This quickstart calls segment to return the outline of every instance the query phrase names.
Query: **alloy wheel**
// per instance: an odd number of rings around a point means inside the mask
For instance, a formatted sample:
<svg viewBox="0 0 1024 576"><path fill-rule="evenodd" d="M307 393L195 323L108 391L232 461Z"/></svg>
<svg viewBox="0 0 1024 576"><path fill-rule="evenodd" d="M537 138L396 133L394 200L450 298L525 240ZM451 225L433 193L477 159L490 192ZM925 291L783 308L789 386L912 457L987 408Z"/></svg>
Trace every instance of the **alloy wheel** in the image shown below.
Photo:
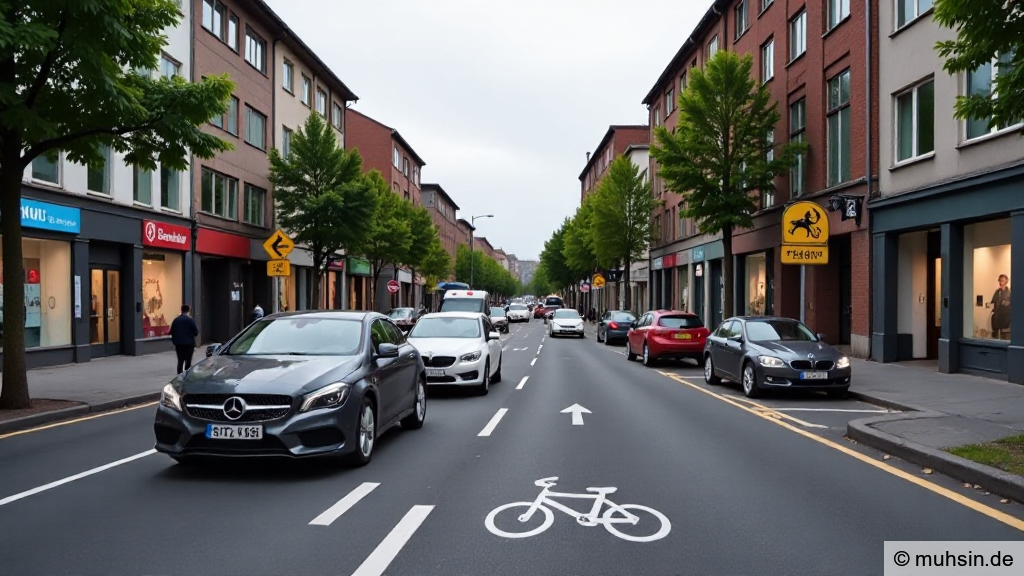
<svg viewBox="0 0 1024 576"><path fill-rule="evenodd" d="M713 375L713 366L710 357L705 361L704 370L704 375L706 382L710 382Z"/></svg>
<svg viewBox="0 0 1024 576"><path fill-rule="evenodd" d="M364 458L369 457L372 452L375 439L375 426L373 410L371 405L365 404L362 409L362 413L360 417L359 442L359 448Z"/></svg>
<svg viewBox="0 0 1024 576"><path fill-rule="evenodd" d="M421 380L417 386L417 392L416 407L415 407L417 419L421 421L425 420L426 400L425 386Z"/></svg>

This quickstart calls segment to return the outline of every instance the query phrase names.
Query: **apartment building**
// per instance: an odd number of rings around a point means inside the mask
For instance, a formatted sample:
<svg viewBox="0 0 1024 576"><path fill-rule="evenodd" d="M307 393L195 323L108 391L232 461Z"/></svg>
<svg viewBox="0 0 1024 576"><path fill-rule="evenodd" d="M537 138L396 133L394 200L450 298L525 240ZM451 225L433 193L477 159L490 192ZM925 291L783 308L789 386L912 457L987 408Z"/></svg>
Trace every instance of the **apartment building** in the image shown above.
<svg viewBox="0 0 1024 576"><path fill-rule="evenodd" d="M519 260L518 265L520 274L519 278L522 284L527 285L532 281L539 263L537 260Z"/></svg>
<svg viewBox="0 0 1024 576"><path fill-rule="evenodd" d="M457 221L457 244L460 246L470 247L472 237L475 228L471 222L463 218L459 218Z"/></svg>
<svg viewBox="0 0 1024 576"><path fill-rule="evenodd" d="M474 242L475 242L474 249L475 251L479 251L488 257L496 260L495 249L486 237L475 237Z"/></svg>
<svg viewBox="0 0 1024 576"><path fill-rule="evenodd" d="M193 301L191 201L187 173L160 167L152 173L125 165L122 155L107 149L105 165L93 168L73 163L61 156L54 161L39 157L24 171L21 206L27 311L25 320L26 360L29 367L89 361L93 358L120 354L137 355L169 350L168 327L183 303ZM137 73L192 78L192 50L190 28L193 6L185 3L178 23L164 31L168 41L160 58L159 69Z"/></svg>
<svg viewBox="0 0 1024 576"><path fill-rule="evenodd" d="M459 240L458 220L456 216L459 207L439 184L425 183L421 189L421 196L424 207L428 210L437 229L441 243L450 256L452 263L455 262Z"/></svg>
<svg viewBox="0 0 1024 576"><path fill-rule="evenodd" d="M636 155L634 160L641 169L648 169L648 162L646 157L640 158L646 152L650 139L650 127L645 125L611 125L593 153L588 153L586 164L579 177L581 185L581 203L597 186L613 160L619 156L627 152L632 156Z"/></svg>
<svg viewBox="0 0 1024 576"><path fill-rule="evenodd" d="M649 108L651 126L673 127L679 119L675 101L692 68L704 65L719 49L753 54L755 79L768 86L782 116L774 131L775 142L804 141L810 147L788 175L778 178L774 189L761 192L752 229L733 232L735 294L722 293L722 238L699 234L694 222L679 217L680 197L668 190L657 175L653 180L654 193L664 200L664 207L653 218L661 231L658 245L651 250L652 300L655 307L678 307L700 313L711 326L720 323L723 298L732 297L736 314L774 314L800 318L831 343L849 347L852 354L866 358L870 349L869 276L870 266L869 219L864 208L877 162L877 101L873 88L878 66L877 47L872 34L878 18L877 0L858 2L831 0L790 3L767 0L716 0L643 100ZM821 206L817 218L828 218L831 231L829 264L817 266L782 265L780 258L782 209L792 200L808 200Z"/></svg>
<svg viewBox="0 0 1024 576"><path fill-rule="evenodd" d="M1024 306L1009 307L1009 290L1016 275L1024 274L1024 144L1020 125L990 127L987 120L960 121L952 117L957 96L989 92L1001 72L999 58L969 74L947 74L935 49L936 42L955 39L955 32L933 22L930 2L923 0L897 2L882 0L879 12L879 111L881 120L879 179L880 195L869 202L872 223L873 359L882 362L916 359L934 359L940 372L969 372L1024 384Z"/></svg>
<svg viewBox="0 0 1024 576"><path fill-rule="evenodd" d="M509 264L508 259L506 253L501 249L499 248L494 250L494 258L501 267L507 271L509 271Z"/></svg>
<svg viewBox="0 0 1024 576"><path fill-rule="evenodd" d="M506 256L509 265L508 269L511 275L518 280L520 276L519 268L518 264L519 262L517 257L515 254L507 253Z"/></svg>

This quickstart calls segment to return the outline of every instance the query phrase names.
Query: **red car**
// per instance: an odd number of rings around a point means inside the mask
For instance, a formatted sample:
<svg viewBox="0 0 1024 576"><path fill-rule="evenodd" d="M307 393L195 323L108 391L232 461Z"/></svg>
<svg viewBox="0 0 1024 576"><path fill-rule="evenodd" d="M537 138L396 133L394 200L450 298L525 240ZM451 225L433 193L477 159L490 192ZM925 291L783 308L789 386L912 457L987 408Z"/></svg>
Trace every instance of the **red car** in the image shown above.
<svg viewBox="0 0 1024 576"><path fill-rule="evenodd" d="M675 310L657 310L646 313L632 323L627 335L627 359L633 361L640 355L645 366L652 366L655 361L666 358L682 359L689 358L703 366L703 351L710 332L704 325L700 317L694 314Z"/></svg>

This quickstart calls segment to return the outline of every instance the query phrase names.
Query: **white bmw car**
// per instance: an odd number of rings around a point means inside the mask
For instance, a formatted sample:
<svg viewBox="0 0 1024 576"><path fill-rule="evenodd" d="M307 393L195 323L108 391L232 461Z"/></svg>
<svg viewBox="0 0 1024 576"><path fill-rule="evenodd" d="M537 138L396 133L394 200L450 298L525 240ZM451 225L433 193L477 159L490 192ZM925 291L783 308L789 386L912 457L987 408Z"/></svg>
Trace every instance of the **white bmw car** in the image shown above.
<svg viewBox="0 0 1024 576"><path fill-rule="evenodd" d="M428 384L471 386L482 396L488 393L490 384L501 381L502 348L499 334L486 315L470 312L441 312L423 315L408 334L408 342L418 349L424 362Z"/></svg>
<svg viewBox="0 0 1024 576"><path fill-rule="evenodd" d="M521 304L512 304L509 308L507 315L509 322L529 322L532 314L528 306Z"/></svg>
<svg viewBox="0 0 1024 576"><path fill-rule="evenodd" d="M548 322L548 333L551 337L563 335L577 336L581 338L585 338L583 319L577 311L573 309L562 308L556 310L552 313Z"/></svg>

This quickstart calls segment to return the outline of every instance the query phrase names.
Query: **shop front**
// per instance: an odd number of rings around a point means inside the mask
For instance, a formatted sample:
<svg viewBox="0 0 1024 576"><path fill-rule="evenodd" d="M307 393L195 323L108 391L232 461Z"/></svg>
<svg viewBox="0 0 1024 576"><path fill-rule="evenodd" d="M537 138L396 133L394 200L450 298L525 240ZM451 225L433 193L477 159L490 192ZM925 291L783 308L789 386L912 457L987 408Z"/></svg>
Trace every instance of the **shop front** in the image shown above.
<svg viewBox="0 0 1024 576"><path fill-rule="evenodd" d="M721 240L716 241L695 247L691 250L691 257L693 273L691 289L693 296L693 305L692 312L701 317L706 325L711 329L721 324L722 320L724 290L723 285L723 276L722 261L724 250Z"/></svg>
<svg viewBox="0 0 1024 576"><path fill-rule="evenodd" d="M276 311L284 312L310 309L310 284L313 273L312 267L313 263L312 254L304 248L297 247L286 256L290 263L290 276L276 277L278 301Z"/></svg>
<svg viewBox="0 0 1024 576"><path fill-rule="evenodd" d="M273 302L270 279L267 275L266 262L253 259L256 249L262 251L261 242L246 236L200 227L198 231L195 250L198 256L198 264L196 268L196 280L199 297L197 318L203 342L223 342L236 334L253 319L252 311L258 303L266 312Z"/></svg>
<svg viewBox="0 0 1024 576"><path fill-rule="evenodd" d="M349 291L349 309L354 310L366 310L371 309L369 305L369 290L371 271L370 262L363 258L349 256L346 260L346 266L348 267Z"/></svg>
<svg viewBox="0 0 1024 576"><path fill-rule="evenodd" d="M186 281L186 258L192 247L191 228L152 220L142 220L141 293L142 334L138 345L140 353L145 353L170 350L170 324L179 313L183 304L192 304L185 301ZM110 272L102 270L93 270L91 280L95 292L101 276Z"/></svg>

